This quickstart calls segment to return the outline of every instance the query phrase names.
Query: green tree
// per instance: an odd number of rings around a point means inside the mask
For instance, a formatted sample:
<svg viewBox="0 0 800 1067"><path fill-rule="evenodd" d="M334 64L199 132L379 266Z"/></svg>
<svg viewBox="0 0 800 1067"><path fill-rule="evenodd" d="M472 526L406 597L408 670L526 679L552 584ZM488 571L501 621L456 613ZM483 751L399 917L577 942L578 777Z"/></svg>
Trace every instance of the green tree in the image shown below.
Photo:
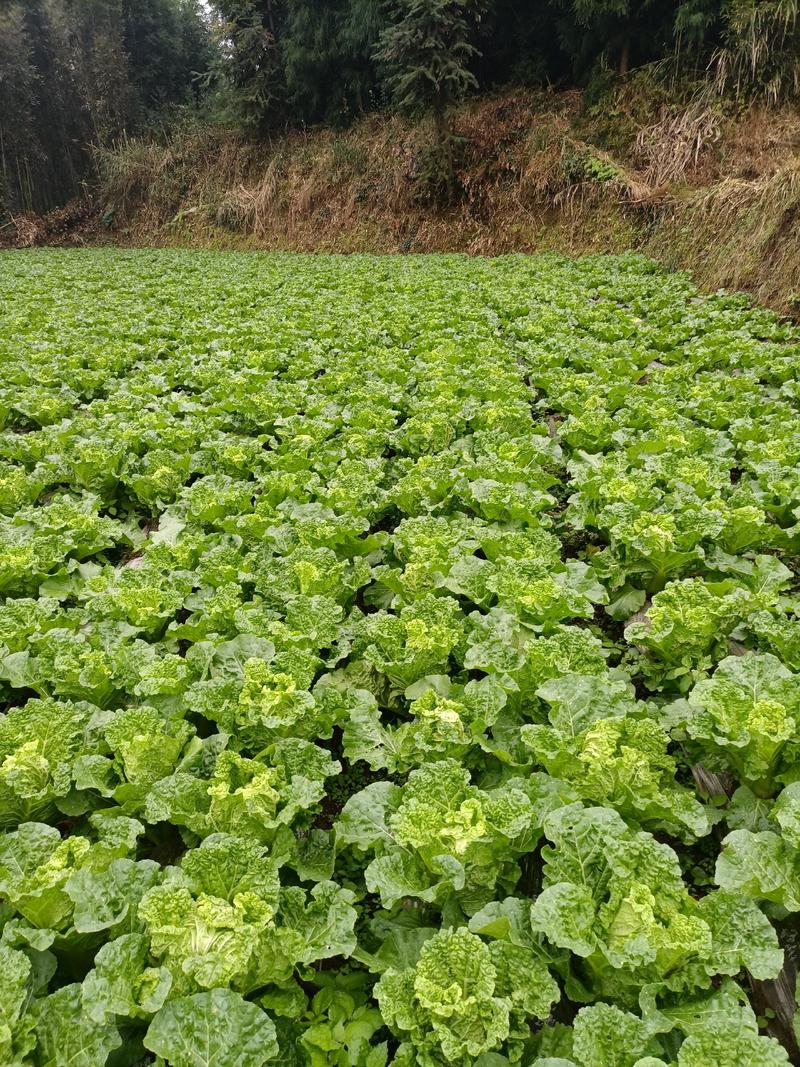
<svg viewBox="0 0 800 1067"><path fill-rule="evenodd" d="M454 152L456 141L452 126L451 108L479 85L470 65L479 52L474 43L477 27L487 6L487 0L391 0L391 24L383 31L375 56L385 72L386 83L395 102L400 109L412 115L431 114L437 135L432 157L434 180L437 174L451 196L454 188Z"/></svg>
<svg viewBox="0 0 800 1067"><path fill-rule="evenodd" d="M709 43L718 37L721 22L723 5L722 0L680 0L675 17L674 29L675 37L676 59L680 62L687 56L697 59L702 59Z"/></svg>
<svg viewBox="0 0 800 1067"><path fill-rule="evenodd" d="M79 4L60 4L55 0L47 0L49 18L58 35L56 64L60 67L60 78L65 85L71 76L80 101L78 106L84 109L90 123L90 133L86 140L104 144L121 135L134 121L137 108L136 94L130 78L130 63L124 44L122 0L86 0Z"/></svg>
<svg viewBox="0 0 800 1067"><path fill-rule="evenodd" d="M717 84L722 91L732 91L740 99L760 94L773 104L800 93L800 0L730 0L726 10L726 26L723 44L716 56Z"/></svg>
<svg viewBox="0 0 800 1067"><path fill-rule="evenodd" d="M28 35L22 9L15 5L0 11L0 209L12 210L31 209L34 199L33 178L38 168L42 150L35 129L35 113L38 97L38 76L33 63L32 45Z"/></svg>
<svg viewBox="0 0 800 1067"><path fill-rule="evenodd" d="M131 81L137 93L140 105L147 110L154 110L165 105L183 102L192 90L199 75L205 72L212 58L208 30L196 0L123 0L123 45L128 57Z"/></svg>
<svg viewBox="0 0 800 1067"><path fill-rule="evenodd" d="M93 140L93 112L82 91L86 79L86 58L81 54L80 36L66 9L52 0L31 0L5 5L4 20L13 31L3 44L9 49L8 64L2 64L4 94L27 102L19 114L2 109L10 118L3 121L7 204L39 211L47 210L75 194L79 181L90 161L87 145Z"/></svg>
<svg viewBox="0 0 800 1067"><path fill-rule="evenodd" d="M375 103L378 86L372 55L386 20L383 6L370 0L289 0L287 24L283 39L283 58L290 114L306 122L325 121L335 125L343 125Z"/></svg>
<svg viewBox="0 0 800 1067"><path fill-rule="evenodd" d="M1 0L0 5L0 205L8 211L24 209L46 211L76 195L93 167L91 145L107 145L126 132L136 132L150 108L184 100L192 89L194 72L206 62L209 35L195 0Z"/></svg>
<svg viewBox="0 0 800 1067"><path fill-rule="evenodd" d="M263 131L285 120L287 92L282 52L283 34L288 14L286 0L217 0L216 7L220 17L218 29L222 50L218 73L230 82L233 87L242 122L247 126Z"/></svg>
<svg viewBox="0 0 800 1067"><path fill-rule="evenodd" d="M587 75L601 60L624 77L632 67L670 54L674 44L676 18L682 4L677 0L557 0L556 15L557 35L575 76Z"/></svg>

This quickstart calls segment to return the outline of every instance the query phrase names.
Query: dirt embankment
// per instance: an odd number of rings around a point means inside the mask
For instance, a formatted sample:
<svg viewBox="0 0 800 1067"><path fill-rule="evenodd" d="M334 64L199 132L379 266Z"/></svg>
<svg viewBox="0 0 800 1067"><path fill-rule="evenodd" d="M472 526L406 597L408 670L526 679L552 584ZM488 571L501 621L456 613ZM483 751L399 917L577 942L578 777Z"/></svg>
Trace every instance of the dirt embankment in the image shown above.
<svg viewBox="0 0 800 1067"><path fill-rule="evenodd" d="M0 236L17 245L44 243L110 243L330 251L413 252L456 251L493 255L514 251L613 252L636 247L675 268L689 268L703 287L742 289L785 312L800 309L800 116L795 110L735 109L703 93L679 102L644 93L633 82L612 101L588 109L578 92L555 94L512 93L471 103L457 115L456 126L461 139L457 202L445 210L427 193L420 173L429 130L386 115L371 115L346 131L315 130L256 145L227 130L187 128L174 132L167 142L131 141L98 157L101 181L91 201L76 203L44 219L25 217L7 223Z"/></svg>

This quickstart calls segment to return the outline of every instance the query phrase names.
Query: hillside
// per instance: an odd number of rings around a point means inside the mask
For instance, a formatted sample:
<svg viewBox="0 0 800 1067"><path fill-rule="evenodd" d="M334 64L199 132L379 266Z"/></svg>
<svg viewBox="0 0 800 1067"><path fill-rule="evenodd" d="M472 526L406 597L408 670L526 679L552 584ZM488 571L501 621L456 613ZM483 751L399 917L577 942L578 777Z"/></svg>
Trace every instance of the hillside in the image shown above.
<svg viewBox="0 0 800 1067"><path fill-rule="evenodd" d="M411 252L453 251L493 255L515 251L610 252L636 248L675 268L689 268L701 287L742 289L784 312L794 311L800 290L800 119L793 108L737 110L706 95L676 103L654 85L634 78L611 98L592 108L579 93L508 93L471 102L458 112L455 129L461 138L457 200L444 210L427 194L420 170L429 131L399 118L374 113L343 132L322 128L256 144L225 128L181 127L160 142L129 139L117 149L98 153L100 180L92 196L42 219L27 214L3 231L9 243L100 243L326 251Z"/></svg>

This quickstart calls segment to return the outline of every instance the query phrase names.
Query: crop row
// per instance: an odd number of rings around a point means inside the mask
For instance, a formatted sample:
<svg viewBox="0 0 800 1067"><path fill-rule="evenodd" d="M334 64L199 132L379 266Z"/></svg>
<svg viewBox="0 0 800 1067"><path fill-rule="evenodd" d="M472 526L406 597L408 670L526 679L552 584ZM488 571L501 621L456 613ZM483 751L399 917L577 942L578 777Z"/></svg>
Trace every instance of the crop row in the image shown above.
<svg viewBox="0 0 800 1067"><path fill-rule="evenodd" d="M155 1060L176 1067L387 1067L735 1067L785 1065L797 1050L785 1003L766 1027L763 989L786 968L800 910L800 343L794 330L735 296L700 297L683 275L667 275L643 258L298 257L175 252L37 252L0 255L0 700L0 1062L9 1067L126 1067Z"/></svg>

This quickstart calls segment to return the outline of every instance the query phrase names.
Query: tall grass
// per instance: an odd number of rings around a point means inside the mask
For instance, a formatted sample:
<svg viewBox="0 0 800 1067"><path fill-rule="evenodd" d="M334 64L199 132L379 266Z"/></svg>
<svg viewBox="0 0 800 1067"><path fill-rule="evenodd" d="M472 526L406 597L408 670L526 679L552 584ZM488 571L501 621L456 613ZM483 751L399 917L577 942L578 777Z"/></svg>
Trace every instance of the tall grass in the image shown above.
<svg viewBox="0 0 800 1067"><path fill-rule="evenodd" d="M717 86L720 91L730 93L741 99L759 95L774 104L800 93L800 0L731 0L728 12L728 25L725 43L715 57Z"/></svg>

